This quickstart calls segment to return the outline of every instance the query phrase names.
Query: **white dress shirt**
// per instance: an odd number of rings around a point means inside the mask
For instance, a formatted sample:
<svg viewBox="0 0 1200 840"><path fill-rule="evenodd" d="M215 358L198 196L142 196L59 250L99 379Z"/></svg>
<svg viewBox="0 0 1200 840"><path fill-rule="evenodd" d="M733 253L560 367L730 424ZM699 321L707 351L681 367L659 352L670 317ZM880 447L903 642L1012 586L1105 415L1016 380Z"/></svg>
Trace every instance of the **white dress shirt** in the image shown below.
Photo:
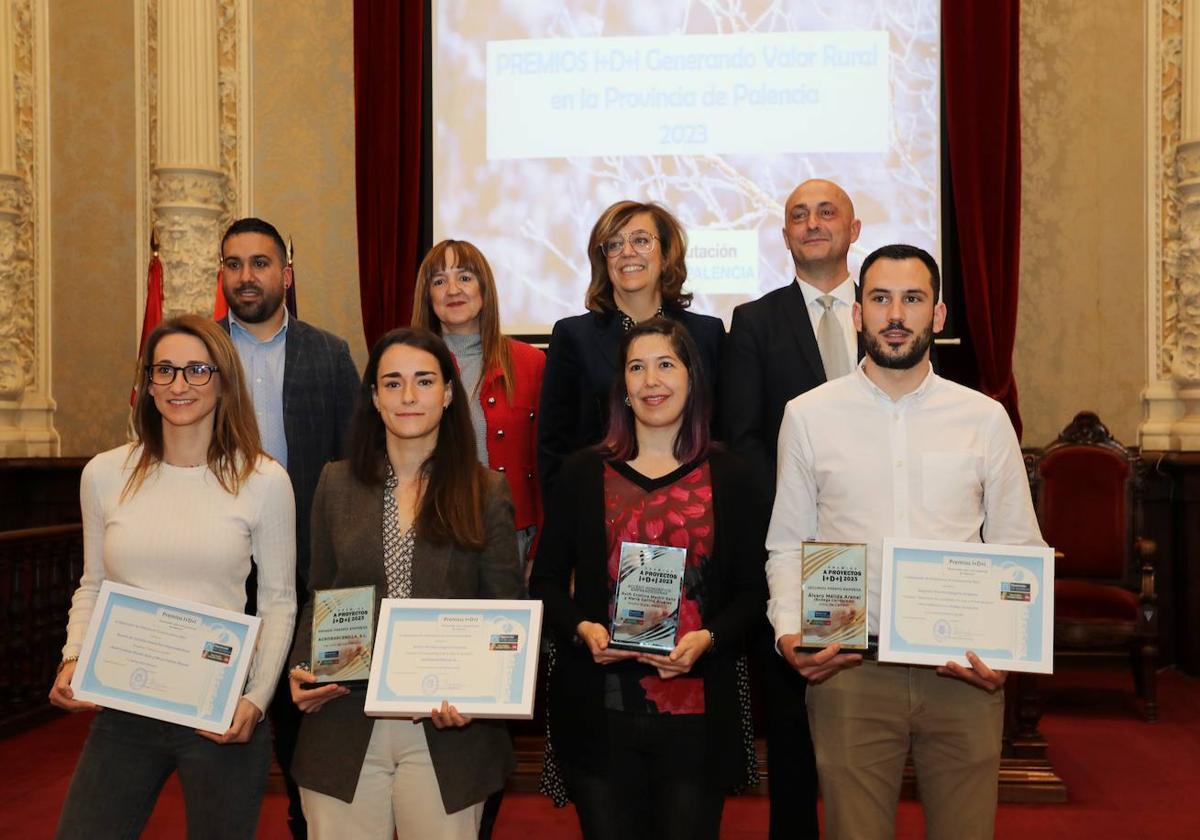
<svg viewBox="0 0 1200 840"><path fill-rule="evenodd" d="M857 333L852 320L852 307L855 301L856 285L851 276L847 275L845 279L829 293L836 299L832 311L842 328L847 348L847 358L853 363L858 357ZM814 336L819 335L819 324L825 310L818 298L826 294L815 286L797 277L796 281L802 293L810 319Z"/></svg>
<svg viewBox="0 0 1200 840"><path fill-rule="evenodd" d="M877 634L880 597L882 541L887 537L1044 546L1033 509L1025 468L1013 427L1002 405L982 394L928 372L920 387L895 402L867 378L861 363L855 371L801 395L787 404L779 435L776 499L767 539L768 617L778 638L801 630L801 544L810 540L867 543L868 631Z"/></svg>

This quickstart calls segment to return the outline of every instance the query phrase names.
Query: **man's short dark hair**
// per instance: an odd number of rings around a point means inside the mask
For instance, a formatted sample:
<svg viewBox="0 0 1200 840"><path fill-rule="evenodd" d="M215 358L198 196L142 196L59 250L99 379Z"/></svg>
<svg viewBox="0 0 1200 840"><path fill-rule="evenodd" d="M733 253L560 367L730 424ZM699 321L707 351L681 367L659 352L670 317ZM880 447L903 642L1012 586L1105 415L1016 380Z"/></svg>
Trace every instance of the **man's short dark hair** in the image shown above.
<svg viewBox="0 0 1200 840"><path fill-rule="evenodd" d="M889 244L881 247L870 253L863 262L860 269L859 281L856 288L856 299L861 303L865 279L868 270L879 259L897 260L917 259L926 267L930 274L934 303L939 302L941 281L939 269L935 260L927 251L915 246L904 244Z"/></svg>
<svg viewBox="0 0 1200 840"><path fill-rule="evenodd" d="M224 245L229 238L240 234L253 233L266 235L273 240L277 248L281 266L287 264L287 250L285 242L277 229L270 223L255 217L247 217L238 220L231 224L224 234L221 241L221 256L224 257Z"/></svg>

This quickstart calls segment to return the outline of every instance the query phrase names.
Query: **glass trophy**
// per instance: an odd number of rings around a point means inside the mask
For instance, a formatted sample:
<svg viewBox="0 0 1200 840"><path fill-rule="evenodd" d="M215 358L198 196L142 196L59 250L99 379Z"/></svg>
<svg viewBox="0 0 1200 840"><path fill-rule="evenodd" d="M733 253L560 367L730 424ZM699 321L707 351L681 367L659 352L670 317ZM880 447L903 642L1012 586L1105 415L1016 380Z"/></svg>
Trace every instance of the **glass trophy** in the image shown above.
<svg viewBox="0 0 1200 840"><path fill-rule="evenodd" d="M803 575L801 649L818 650L839 642L843 651L868 651L866 544L805 541L802 547L802 571Z"/></svg>
<svg viewBox="0 0 1200 840"><path fill-rule="evenodd" d="M639 543L622 542L618 578L614 591L609 648L656 654L668 654L675 648L678 625L679 607L687 555L686 549Z"/></svg>
<svg viewBox="0 0 1200 840"><path fill-rule="evenodd" d="M375 611L375 586L357 587L314 591L311 663L316 683L365 683L370 673Z"/></svg>

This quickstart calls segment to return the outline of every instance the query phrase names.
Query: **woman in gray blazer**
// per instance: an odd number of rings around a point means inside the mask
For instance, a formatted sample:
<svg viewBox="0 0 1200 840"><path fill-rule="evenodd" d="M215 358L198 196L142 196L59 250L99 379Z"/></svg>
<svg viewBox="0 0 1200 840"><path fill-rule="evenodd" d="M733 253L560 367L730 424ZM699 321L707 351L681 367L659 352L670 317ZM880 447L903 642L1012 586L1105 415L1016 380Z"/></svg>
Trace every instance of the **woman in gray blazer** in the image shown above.
<svg viewBox="0 0 1200 840"><path fill-rule="evenodd" d="M517 598L521 588L510 492L502 477L484 469L478 462L467 403L452 356L440 338L422 329L397 329L383 336L370 353L351 430L348 460L328 464L320 479L312 510L311 590L375 585L378 598ZM311 593L301 613L291 660L291 690L294 701L305 713L292 770L299 787L312 837L391 838L397 829L401 837L474 839L485 798L502 787L515 764L509 734L502 721L470 720L444 701L423 720L367 718L363 693L335 683L310 689L312 602Z"/></svg>

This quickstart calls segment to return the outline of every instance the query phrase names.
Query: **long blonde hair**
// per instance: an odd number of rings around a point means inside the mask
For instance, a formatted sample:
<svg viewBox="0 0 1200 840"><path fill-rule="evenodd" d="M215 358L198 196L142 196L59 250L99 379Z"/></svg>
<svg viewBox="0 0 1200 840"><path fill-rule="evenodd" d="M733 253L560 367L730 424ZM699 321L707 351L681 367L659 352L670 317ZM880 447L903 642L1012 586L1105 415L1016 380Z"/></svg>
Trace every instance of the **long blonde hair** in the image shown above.
<svg viewBox="0 0 1200 840"><path fill-rule="evenodd" d="M443 332L442 325L433 308L431 293L432 277L445 268L447 250L453 250L456 268L473 273L478 280L482 304L479 318L482 353L483 373L499 368L503 379L506 397L512 399L514 386L510 348L508 341L501 332L495 281L490 265L480 250L470 242L448 239L435 244L425 256L418 269L415 287L411 326L426 329L440 336Z"/></svg>
<svg viewBox="0 0 1200 840"><path fill-rule="evenodd" d="M152 364L157 345L165 335L182 334L194 336L204 344L217 370L220 388L215 414L213 434L207 454L207 464L224 490L235 496L255 469L259 458L264 456L251 398L245 384L242 368L232 340L216 322L197 315L187 314L164 321L151 333L138 360L134 380L136 395L129 428L133 442L140 445L140 454L122 492L122 501L135 494L153 469L163 460L163 442L162 417L149 391L149 374L147 366Z"/></svg>

